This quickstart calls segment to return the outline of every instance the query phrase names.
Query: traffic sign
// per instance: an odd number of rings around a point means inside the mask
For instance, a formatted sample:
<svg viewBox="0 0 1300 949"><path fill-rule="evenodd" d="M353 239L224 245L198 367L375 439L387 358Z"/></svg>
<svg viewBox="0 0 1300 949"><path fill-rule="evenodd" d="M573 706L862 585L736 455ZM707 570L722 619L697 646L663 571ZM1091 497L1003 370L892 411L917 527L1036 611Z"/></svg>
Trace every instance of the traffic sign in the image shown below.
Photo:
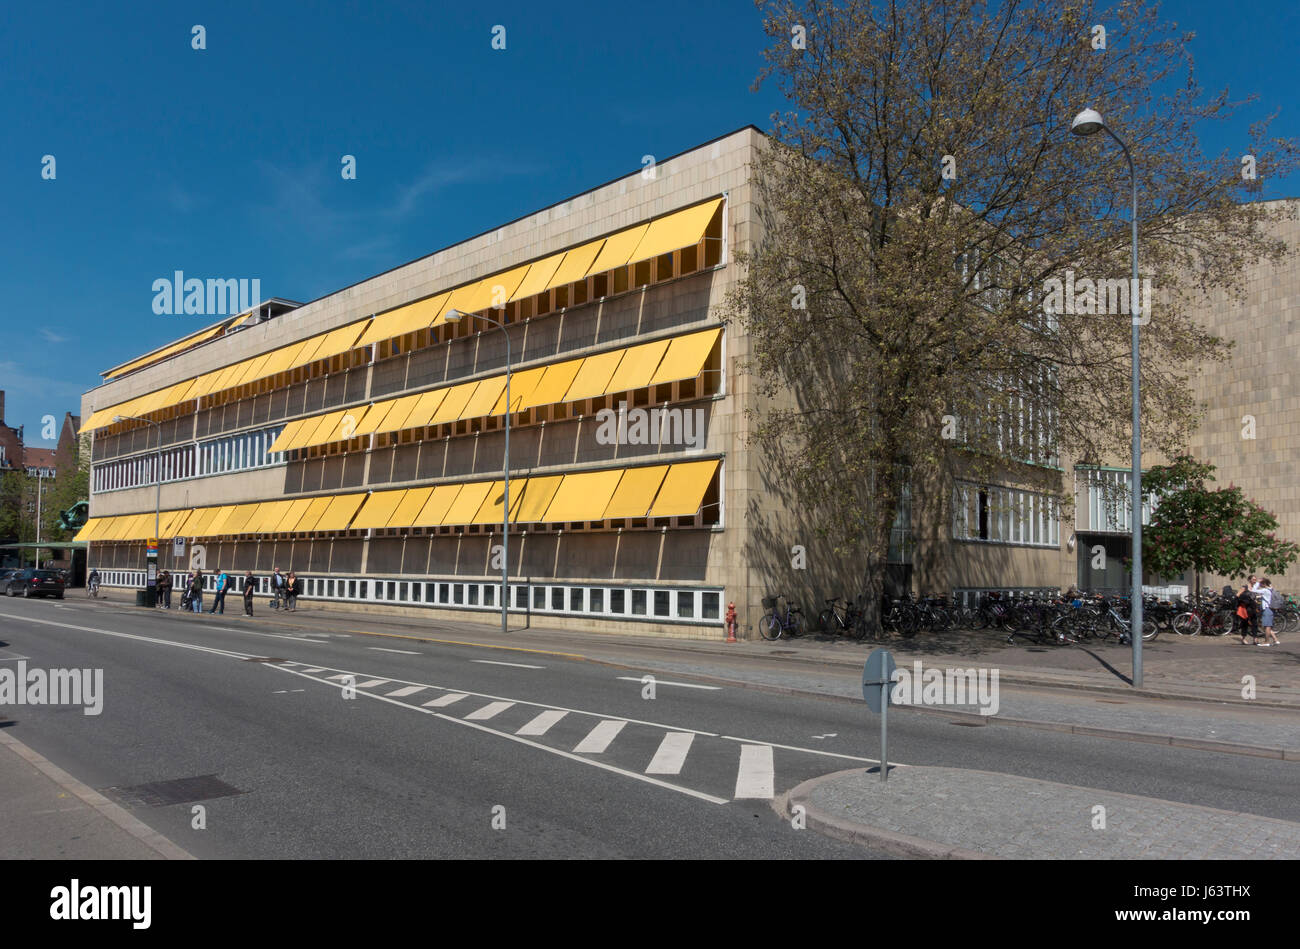
<svg viewBox="0 0 1300 949"><path fill-rule="evenodd" d="M863 671L863 695L872 713L880 714L882 707L882 692L884 696L884 704L889 704L896 664L890 652L885 649L876 649L869 656Z"/></svg>
<svg viewBox="0 0 1300 949"><path fill-rule="evenodd" d="M172 541L173 549L173 555L174 559L181 559L184 557L185 547L185 537L174 537Z"/></svg>

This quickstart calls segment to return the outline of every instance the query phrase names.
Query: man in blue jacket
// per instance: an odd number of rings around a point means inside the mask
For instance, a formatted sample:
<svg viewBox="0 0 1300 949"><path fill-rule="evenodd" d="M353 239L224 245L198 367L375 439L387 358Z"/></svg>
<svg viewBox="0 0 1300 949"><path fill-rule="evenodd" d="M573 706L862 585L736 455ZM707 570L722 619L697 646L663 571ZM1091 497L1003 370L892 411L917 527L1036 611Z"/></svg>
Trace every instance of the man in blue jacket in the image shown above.
<svg viewBox="0 0 1300 949"><path fill-rule="evenodd" d="M212 608L207 612L224 614L224 600L230 585L230 579L228 574L223 569L218 576L216 593Z"/></svg>

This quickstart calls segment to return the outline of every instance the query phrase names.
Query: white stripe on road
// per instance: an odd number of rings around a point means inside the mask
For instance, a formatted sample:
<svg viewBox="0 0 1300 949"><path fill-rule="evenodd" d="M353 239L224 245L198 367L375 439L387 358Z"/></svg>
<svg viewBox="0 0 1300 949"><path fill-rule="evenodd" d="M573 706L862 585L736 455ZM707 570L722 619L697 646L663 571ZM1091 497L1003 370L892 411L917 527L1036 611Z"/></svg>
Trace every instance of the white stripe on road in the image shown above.
<svg viewBox="0 0 1300 949"><path fill-rule="evenodd" d="M598 723L574 749L574 753L603 753L612 741L620 732L627 723L623 720L605 720Z"/></svg>
<svg viewBox="0 0 1300 949"><path fill-rule="evenodd" d="M734 796L735 799L765 799L769 800L774 798L774 777L773 748L769 745L742 745Z"/></svg>
<svg viewBox="0 0 1300 949"><path fill-rule="evenodd" d="M401 697L411 695L426 689L426 686L408 686L385 694L391 697Z"/></svg>
<svg viewBox="0 0 1300 949"><path fill-rule="evenodd" d="M665 685L707 690L721 690L721 687L716 686L696 684L654 679L654 685ZM644 682L645 677L633 677L621 676L616 678L623 681Z"/></svg>
<svg viewBox="0 0 1300 949"><path fill-rule="evenodd" d="M314 668L306 668L300 671L308 673L317 673L326 671L325 669L313 667Z"/></svg>
<svg viewBox="0 0 1300 949"><path fill-rule="evenodd" d="M470 661L475 663L496 665L530 669L542 669L546 668L542 666L508 662L475 659Z"/></svg>
<svg viewBox="0 0 1300 949"><path fill-rule="evenodd" d="M350 673L345 673L343 674L338 674L327 677L329 680L342 681L350 678L355 679L355 675Z"/></svg>
<svg viewBox="0 0 1300 949"><path fill-rule="evenodd" d="M412 651L379 647L366 647L369 649L375 651L381 651L409 655L420 655L419 651Z"/></svg>
<svg viewBox="0 0 1300 949"><path fill-rule="evenodd" d="M515 732L519 735L539 736L545 734L554 724L567 715L566 711L551 709L541 713Z"/></svg>
<svg viewBox="0 0 1300 949"><path fill-rule="evenodd" d="M369 688L381 685L387 684L392 680L386 679L371 679L364 682L357 683L357 688Z"/></svg>
<svg viewBox="0 0 1300 949"><path fill-rule="evenodd" d="M449 693L431 701L423 703L424 707L446 707L468 696L464 693Z"/></svg>
<svg viewBox="0 0 1300 949"><path fill-rule="evenodd" d="M694 737L694 732L669 732L665 736L649 766L644 771L648 774L680 774Z"/></svg>
<svg viewBox="0 0 1300 949"><path fill-rule="evenodd" d="M501 701L488 704L465 716L465 719L478 721L490 719L494 717L501 712L513 706L516 703L510 702Z"/></svg>

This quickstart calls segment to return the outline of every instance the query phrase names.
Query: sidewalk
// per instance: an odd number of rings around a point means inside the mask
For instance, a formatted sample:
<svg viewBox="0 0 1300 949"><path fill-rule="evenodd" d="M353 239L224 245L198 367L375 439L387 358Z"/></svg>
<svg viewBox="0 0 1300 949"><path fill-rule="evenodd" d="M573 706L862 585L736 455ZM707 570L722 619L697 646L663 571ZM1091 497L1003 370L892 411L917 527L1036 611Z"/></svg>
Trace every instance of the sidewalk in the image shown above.
<svg viewBox="0 0 1300 949"><path fill-rule="evenodd" d="M1300 855L1300 823L1002 774L938 767L901 766L892 768L883 786L877 772L844 771L808 781L792 790L783 808L789 818L796 806L803 808L807 828L899 855L945 859L1294 859Z"/></svg>
<svg viewBox="0 0 1300 949"><path fill-rule="evenodd" d="M192 859L191 855L131 816L128 812L71 776L5 732L0 719L0 799L6 804L0 811L0 859L125 860Z"/></svg>

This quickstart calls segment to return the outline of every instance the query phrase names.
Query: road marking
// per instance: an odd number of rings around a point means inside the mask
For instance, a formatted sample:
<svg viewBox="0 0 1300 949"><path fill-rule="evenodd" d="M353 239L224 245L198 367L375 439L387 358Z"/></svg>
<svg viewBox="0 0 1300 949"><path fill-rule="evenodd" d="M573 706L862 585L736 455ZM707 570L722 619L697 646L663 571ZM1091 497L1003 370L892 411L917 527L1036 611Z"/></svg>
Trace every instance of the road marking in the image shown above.
<svg viewBox="0 0 1300 949"><path fill-rule="evenodd" d="M295 689L291 690L276 690L271 694L302 693L306 691L305 689Z"/></svg>
<svg viewBox="0 0 1300 949"><path fill-rule="evenodd" d="M573 749L575 753L603 753L612 741L621 731L627 722L623 720L605 720L598 723L578 745Z"/></svg>
<svg viewBox="0 0 1300 949"><path fill-rule="evenodd" d="M501 712L513 706L516 703L504 701L493 702L474 711L465 716L465 720L471 720L480 721L490 719L494 717Z"/></svg>
<svg viewBox="0 0 1300 949"><path fill-rule="evenodd" d="M475 659L470 661L475 663L496 665L530 669L543 669L546 667L535 665L487 660Z"/></svg>
<svg viewBox="0 0 1300 949"><path fill-rule="evenodd" d="M374 651L382 651L390 653L395 653L409 655L421 655L418 651L401 650L397 649L392 649L381 647L365 647Z"/></svg>
<svg viewBox="0 0 1300 949"><path fill-rule="evenodd" d="M683 766L695 735L690 732L669 732L664 737L650 764L644 771L648 774L679 774Z"/></svg>
<svg viewBox="0 0 1300 949"><path fill-rule="evenodd" d="M358 688L369 688L381 685L387 684L392 680L386 679L371 679L363 682L356 683Z"/></svg>
<svg viewBox="0 0 1300 949"><path fill-rule="evenodd" d="M721 690L721 687L716 686L670 681L666 680L654 679L655 685L664 685L684 687L705 690ZM631 681L640 683L644 681L645 677L640 677L618 676L617 679L625 681Z"/></svg>
<svg viewBox="0 0 1300 949"><path fill-rule="evenodd" d="M345 673L343 674L332 675L327 677L330 680L341 681L352 678L355 678L354 674L350 673Z"/></svg>
<svg viewBox="0 0 1300 949"><path fill-rule="evenodd" d="M880 760L871 758L831 752L821 749L815 749L770 742L762 742L752 739L723 735L721 739L751 744L764 744L789 750L803 752L816 755L832 757L861 762L878 764ZM891 762L891 767L908 767L897 762Z"/></svg>
<svg viewBox="0 0 1300 949"><path fill-rule="evenodd" d="M774 775L773 748L769 745L742 745L734 796L735 799L774 799Z"/></svg>
<svg viewBox="0 0 1300 949"><path fill-rule="evenodd" d="M449 693L431 701L423 703L424 707L445 707L467 697L466 693Z"/></svg>
<svg viewBox="0 0 1300 949"><path fill-rule="evenodd" d="M385 694L391 697L401 697L411 695L426 689L426 686L407 686Z"/></svg>
<svg viewBox="0 0 1300 949"><path fill-rule="evenodd" d="M561 710L549 709L541 713L514 733L520 735L539 736L544 734L557 722L569 713Z"/></svg>
<svg viewBox="0 0 1300 949"><path fill-rule="evenodd" d="M326 669L315 667L310 668L305 668L300 671L308 673L317 673L327 671Z"/></svg>

